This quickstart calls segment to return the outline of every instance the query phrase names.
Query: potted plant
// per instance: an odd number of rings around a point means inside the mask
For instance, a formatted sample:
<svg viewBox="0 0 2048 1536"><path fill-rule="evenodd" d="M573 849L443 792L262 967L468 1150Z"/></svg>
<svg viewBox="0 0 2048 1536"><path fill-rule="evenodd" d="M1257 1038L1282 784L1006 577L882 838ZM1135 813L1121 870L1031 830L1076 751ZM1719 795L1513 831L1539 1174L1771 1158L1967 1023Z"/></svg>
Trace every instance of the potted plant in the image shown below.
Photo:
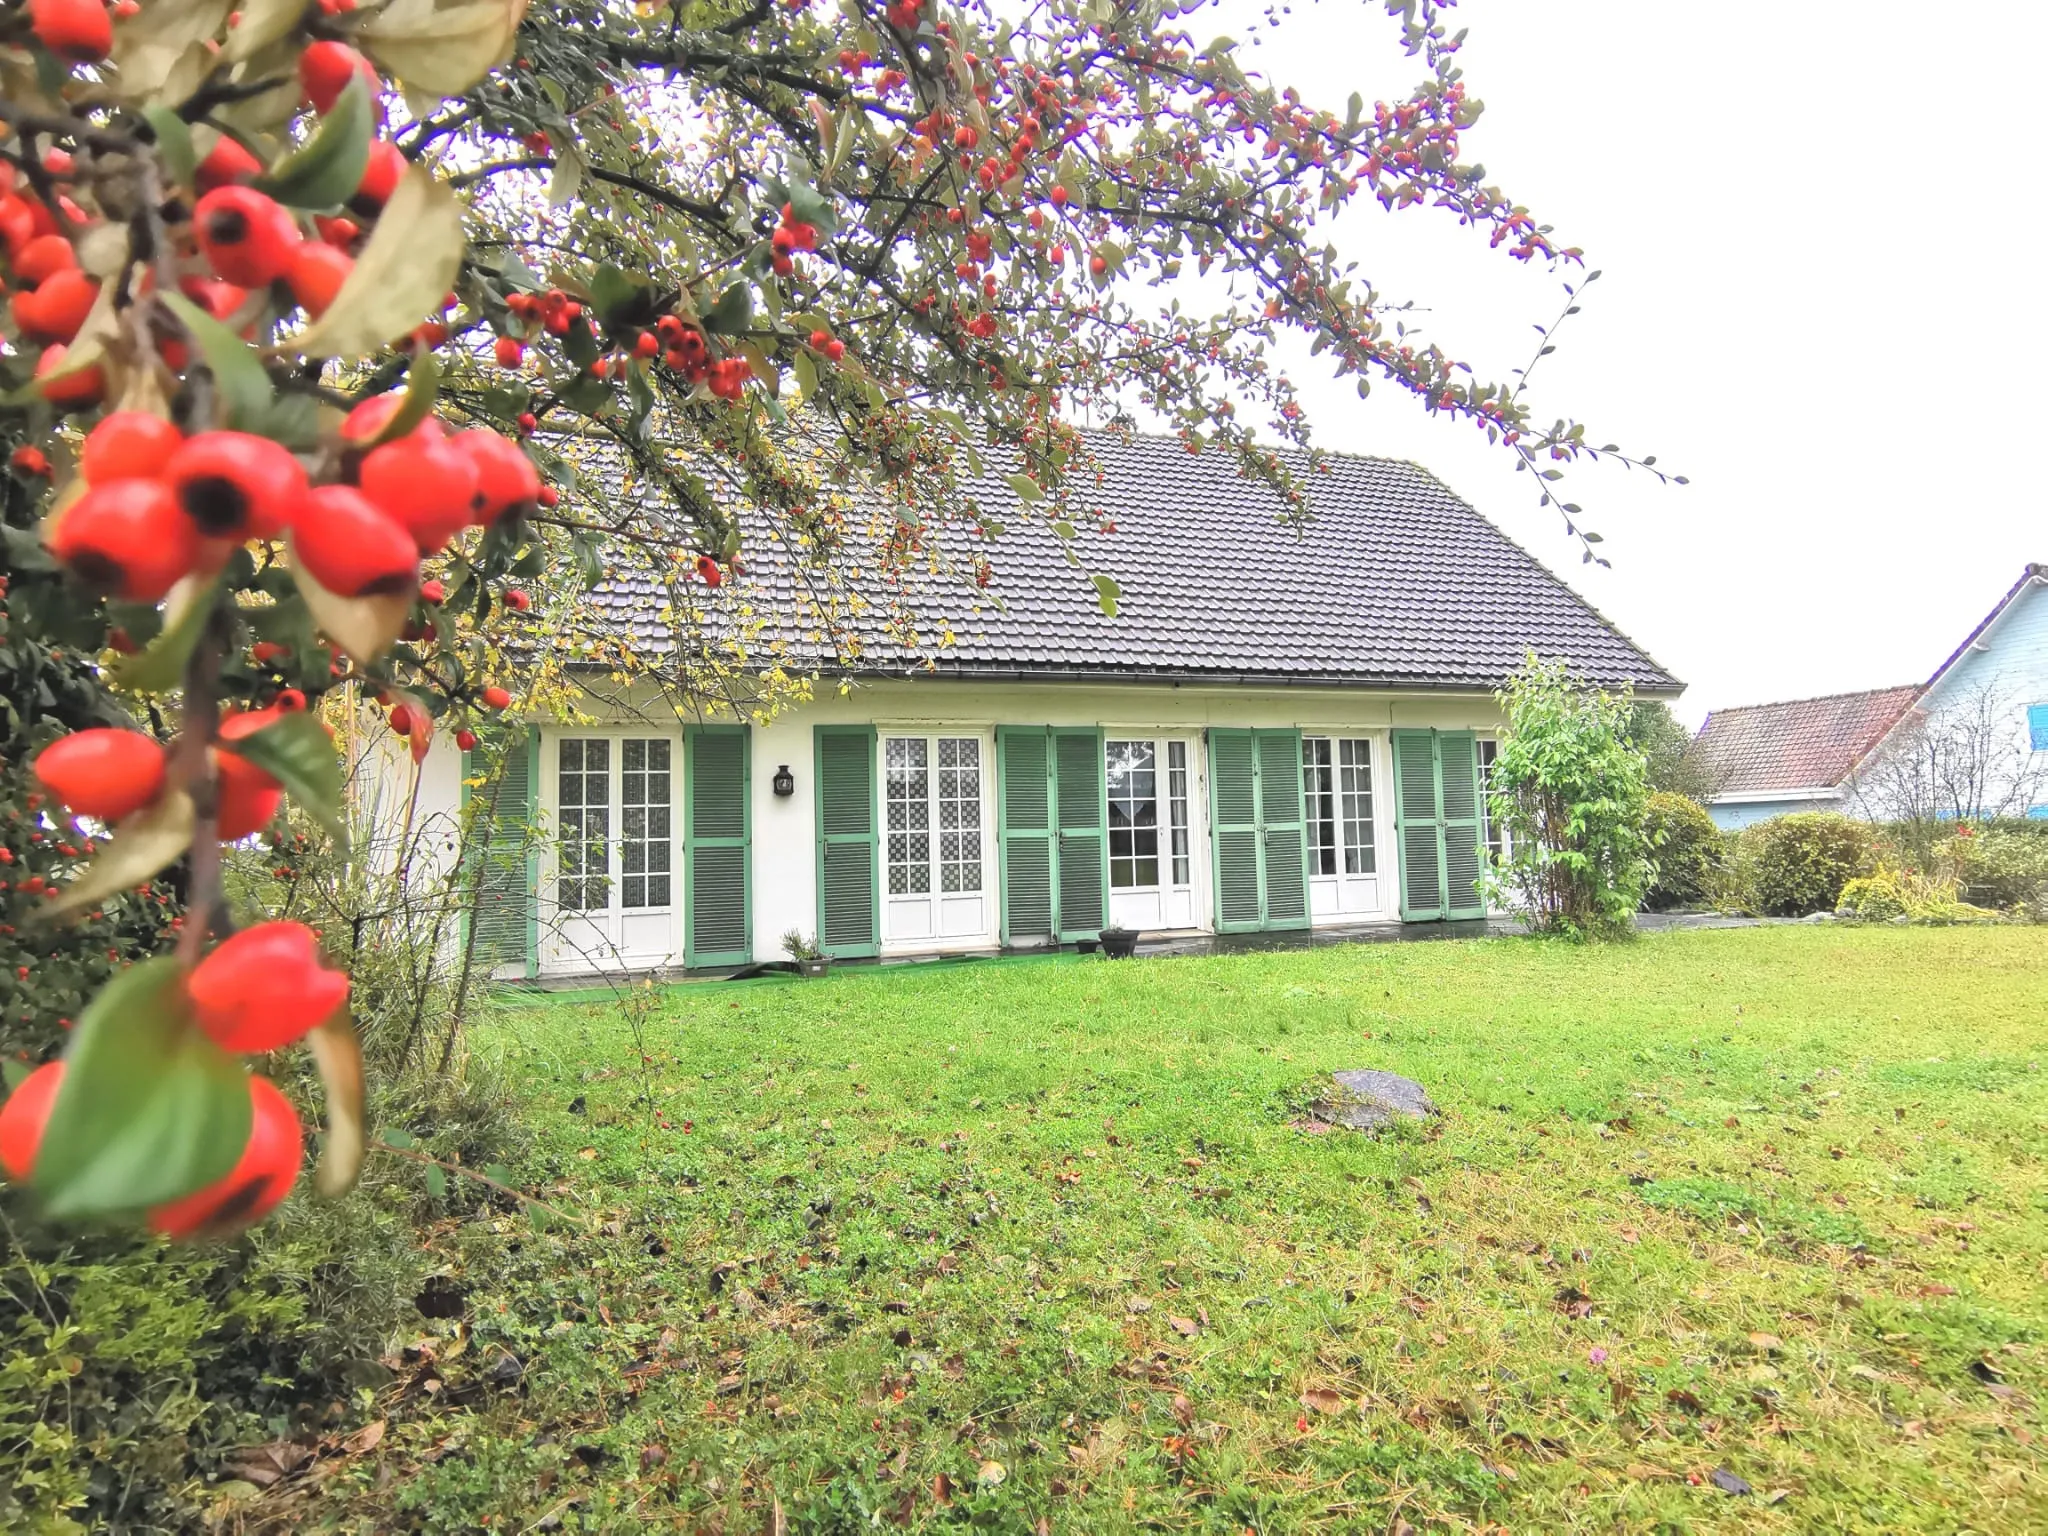
<svg viewBox="0 0 2048 1536"><path fill-rule="evenodd" d="M822 977L829 971L831 960L815 943L805 937L801 930L791 929L783 938L783 948L790 957L799 975L808 978Z"/></svg>
<svg viewBox="0 0 2048 1536"><path fill-rule="evenodd" d="M1138 941L1141 936L1140 931L1119 926L1114 926L1101 931L1100 938L1103 954L1112 959L1127 959L1133 956Z"/></svg>

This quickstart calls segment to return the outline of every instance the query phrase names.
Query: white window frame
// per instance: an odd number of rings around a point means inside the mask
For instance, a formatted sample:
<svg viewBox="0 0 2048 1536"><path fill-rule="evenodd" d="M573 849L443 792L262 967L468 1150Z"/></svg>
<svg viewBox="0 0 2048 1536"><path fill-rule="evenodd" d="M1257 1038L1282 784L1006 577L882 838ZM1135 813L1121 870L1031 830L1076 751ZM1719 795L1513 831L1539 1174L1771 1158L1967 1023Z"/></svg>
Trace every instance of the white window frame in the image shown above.
<svg viewBox="0 0 2048 1536"><path fill-rule="evenodd" d="M876 723L877 814L881 942L885 954L992 947L997 943L1001 906L1001 870L995 818L996 763L993 727L986 724ZM891 892L889 761L889 743L903 739L924 740L926 747L927 860L930 887L926 892ZM945 860L942 818L940 744L942 740L974 741L978 757L980 880L978 891L944 891ZM932 934L923 937L893 938L889 937L889 903L923 899L933 904ZM942 902L947 898L979 898L983 907L983 927L974 933L940 933Z"/></svg>
<svg viewBox="0 0 2048 1536"><path fill-rule="evenodd" d="M548 835L543 839L539 898L542 970L567 973L616 966L680 963L684 950L684 829L686 813L685 742L681 732L647 725L544 728L540 745L542 805ZM562 745L571 742L601 741L607 744L606 904L603 908L565 907L562 902ZM625 744L631 741L664 742L669 750L668 902L626 907L624 812ZM627 936L628 918L634 931L659 937L631 944Z"/></svg>

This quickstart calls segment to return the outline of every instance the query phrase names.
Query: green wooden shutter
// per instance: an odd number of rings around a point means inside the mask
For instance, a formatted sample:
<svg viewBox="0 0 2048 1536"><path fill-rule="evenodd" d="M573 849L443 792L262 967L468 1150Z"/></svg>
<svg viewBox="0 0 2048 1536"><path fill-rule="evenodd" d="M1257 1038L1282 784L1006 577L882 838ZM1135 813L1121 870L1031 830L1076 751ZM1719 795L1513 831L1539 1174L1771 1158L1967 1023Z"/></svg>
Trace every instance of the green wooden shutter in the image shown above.
<svg viewBox="0 0 2048 1536"><path fill-rule="evenodd" d="M686 757L685 876L686 910L685 961L690 967L746 964L751 958L750 845L750 735L747 726L692 726L685 731Z"/></svg>
<svg viewBox="0 0 2048 1536"><path fill-rule="evenodd" d="M1061 941L1096 937L1107 923L1106 770L1102 733L1096 728L1057 728L1052 731L1055 764L1054 793L1058 827L1057 931Z"/></svg>
<svg viewBox="0 0 2048 1536"><path fill-rule="evenodd" d="M1308 927L1306 830L1303 806L1302 743L1297 730L1260 729L1254 732L1262 856L1263 926L1270 930Z"/></svg>
<svg viewBox="0 0 2048 1536"><path fill-rule="evenodd" d="M877 840L876 733L872 726L814 727L817 839L818 945L825 954L844 959L879 955L879 866Z"/></svg>
<svg viewBox="0 0 2048 1536"><path fill-rule="evenodd" d="M1453 919L1484 918L1486 908L1478 885L1483 834L1479 807L1476 735L1468 732L1436 733L1445 880L1444 904L1446 917Z"/></svg>
<svg viewBox="0 0 2048 1536"><path fill-rule="evenodd" d="M1402 878L1401 917L1410 921L1441 919L1445 916L1445 872L1434 731L1394 731L1393 736L1398 827Z"/></svg>
<svg viewBox="0 0 2048 1536"><path fill-rule="evenodd" d="M538 913L536 899L538 846L532 830L537 814L539 729L516 724L501 733L486 747L463 754L463 804L483 800L469 824L470 846L466 856L476 882L470 934L475 962L488 973L514 965L529 978L537 973ZM472 788L470 780L481 777L485 780Z"/></svg>
<svg viewBox="0 0 2048 1536"><path fill-rule="evenodd" d="M1257 766L1253 731L1243 729L1217 728L1209 730L1212 837L1216 900L1216 928L1220 933L1258 930L1264 919L1261 869L1264 852L1259 828Z"/></svg>
<svg viewBox="0 0 2048 1536"><path fill-rule="evenodd" d="M1022 939L1053 939L1055 927L1057 873L1052 855L1051 737L1046 727L998 726L996 734L998 781L998 837L1001 855L1001 939L1006 946Z"/></svg>

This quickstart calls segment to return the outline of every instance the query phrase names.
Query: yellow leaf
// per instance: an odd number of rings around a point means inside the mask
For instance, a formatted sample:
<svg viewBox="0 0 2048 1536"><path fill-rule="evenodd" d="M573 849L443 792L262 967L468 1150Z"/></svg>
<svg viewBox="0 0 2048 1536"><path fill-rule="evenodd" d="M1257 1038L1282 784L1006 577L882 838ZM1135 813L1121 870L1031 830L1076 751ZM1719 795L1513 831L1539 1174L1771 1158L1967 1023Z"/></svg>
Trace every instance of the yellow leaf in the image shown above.
<svg viewBox="0 0 2048 1536"><path fill-rule="evenodd" d="M221 32L232 0L157 0L115 26L111 62L115 70L114 93L124 100L139 102L161 99L166 105L178 105L203 78L204 72L192 73L201 56L210 67L211 59L202 46ZM178 87L171 90L175 75Z"/></svg>
<svg viewBox="0 0 2048 1536"><path fill-rule="evenodd" d="M331 1199L349 1190L357 1180L366 1149L366 1120L363 1065L358 1040L345 1007L313 1030L307 1038L325 1089L326 1136L314 1180L317 1193Z"/></svg>
<svg viewBox="0 0 2048 1536"><path fill-rule="evenodd" d="M293 576L317 626L337 642L352 659L364 665L374 661L396 640L405 627L416 590L411 584L403 591L356 598L344 597L325 588L292 556ZM289 534L285 545L291 553Z"/></svg>
<svg viewBox="0 0 2048 1536"><path fill-rule="evenodd" d="M356 358L369 355L419 325L452 288L465 249L461 200L455 190L417 166L408 169L380 215L371 237L329 309L288 346L310 358Z"/></svg>
<svg viewBox="0 0 2048 1536"><path fill-rule="evenodd" d="M527 0L472 0L437 8L433 0L397 0L372 16L357 30L357 39L381 69L403 81L409 89L451 96L463 93L510 55L514 38L527 7Z"/></svg>
<svg viewBox="0 0 2048 1536"><path fill-rule="evenodd" d="M45 916L56 916L89 908L150 879L184 853L190 844L196 820L193 802L183 790L167 790L156 802L124 819L115 828L104 850L41 912Z"/></svg>
<svg viewBox="0 0 2048 1536"><path fill-rule="evenodd" d="M240 10L240 20L229 34L222 50L222 58L230 64L246 60L264 48L290 34L308 8L308 0L243 0Z"/></svg>

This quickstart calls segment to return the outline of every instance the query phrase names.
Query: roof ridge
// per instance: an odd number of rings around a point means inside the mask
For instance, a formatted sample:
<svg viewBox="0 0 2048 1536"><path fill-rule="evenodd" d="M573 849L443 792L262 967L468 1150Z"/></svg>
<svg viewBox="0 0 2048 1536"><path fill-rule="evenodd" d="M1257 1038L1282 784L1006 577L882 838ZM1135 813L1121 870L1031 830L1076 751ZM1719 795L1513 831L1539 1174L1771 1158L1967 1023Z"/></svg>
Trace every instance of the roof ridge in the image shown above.
<svg viewBox="0 0 2048 1536"><path fill-rule="evenodd" d="M1889 693L1906 692L1918 693L1925 686L1915 681L1901 684L1760 702L1752 704L1728 706L1709 711L1707 719L1750 711L1859 698L1867 698Z"/></svg>

